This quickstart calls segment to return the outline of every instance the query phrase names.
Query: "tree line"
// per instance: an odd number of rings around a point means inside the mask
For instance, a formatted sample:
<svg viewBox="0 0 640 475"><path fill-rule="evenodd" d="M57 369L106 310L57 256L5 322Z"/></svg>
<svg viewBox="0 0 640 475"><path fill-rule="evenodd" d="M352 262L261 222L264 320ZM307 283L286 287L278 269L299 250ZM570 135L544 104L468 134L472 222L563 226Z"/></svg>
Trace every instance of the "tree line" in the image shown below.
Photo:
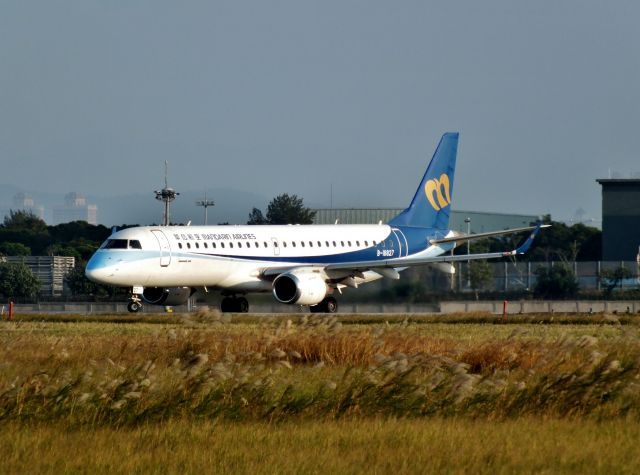
<svg viewBox="0 0 640 475"><path fill-rule="evenodd" d="M91 225L84 221L77 221L55 225L48 225L41 219L29 212L12 210L0 225L0 257L5 256L73 256L76 260L76 267L67 277L66 284L71 293L78 295L90 295L108 298L118 296L119 289L98 285L88 281L84 275L85 263L111 233L111 229L101 225ZM601 230L580 224L568 225L554 221L547 214L543 221L553 226L540 233L534 246L529 253L519 259L531 261L596 261L601 259ZM247 224L311 224L316 213L305 206L302 198L285 193L277 196L269 202L265 213L254 207L248 216ZM35 297L40 287L26 265L0 263L0 294L6 298L12 296ZM517 245L522 235L478 241L471 244L471 252L485 252L502 251ZM487 279L487 267L480 263L473 263L471 279L475 290L481 290ZM466 253L466 247L462 246L455 252ZM625 276L613 276L613 281L617 282ZM123 225L120 229L131 226ZM543 282L546 276L541 276Z"/></svg>

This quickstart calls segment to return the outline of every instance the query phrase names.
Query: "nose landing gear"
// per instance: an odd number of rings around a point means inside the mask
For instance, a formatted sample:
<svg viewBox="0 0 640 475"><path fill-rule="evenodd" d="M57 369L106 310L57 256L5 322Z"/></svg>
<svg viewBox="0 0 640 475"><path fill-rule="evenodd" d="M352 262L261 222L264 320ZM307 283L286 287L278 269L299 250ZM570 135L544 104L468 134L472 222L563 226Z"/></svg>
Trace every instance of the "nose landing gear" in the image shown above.
<svg viewBox="0 0 640 475"><path fill-rule="evenodd" d="M142 294L143 288L141 287L134 287L131 294L130 301L127 306L128 311L132 313L137 313L141 309L143 305L142 300L140 296Z"/></svg>
<svg viewBox="0 0 640 475"><path fill-rule="evenodd" d="M129 312L133 313L137 313L142 307L142 303L139 301L132 301L128 303L127 308Z"/></svg>

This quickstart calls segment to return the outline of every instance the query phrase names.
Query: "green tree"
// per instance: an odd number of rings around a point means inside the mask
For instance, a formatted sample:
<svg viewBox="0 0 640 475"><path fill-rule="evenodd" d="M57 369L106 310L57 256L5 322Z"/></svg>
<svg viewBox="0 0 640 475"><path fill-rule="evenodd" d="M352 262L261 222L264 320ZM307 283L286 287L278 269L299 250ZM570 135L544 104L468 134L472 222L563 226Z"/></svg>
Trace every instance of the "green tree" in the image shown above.
<svg viewBox="0 0 640 475"><path fill-rule="evenodd" d="M32 254L40 255L51 242L51 240L46 223L36 216L29 212L23 211L10 211L10 214L4 218L4 222L0 226L0 242L6 242L19 243L31 249Z"/></svg>
<svg viewBox="0 0 640 475"><path fill-rule="evenodd" d="M551 224L550 228L543 229L538 236L530 252L524 256L524 260L537 261L549 261L553 260L570 261L576 260L581 261L594 261L601 260L601 250L602 234L601 230L580 223L569 226L561 222L551 220L550 214L543 217L544 224Z"/></svg>
<svg viewBox="0 0 640 475"><path fill-rule="evenodd" d="M27 230L33 232L47 232L47 226L45 222L30 211L16 211L10 210L9 215L4 217L3 228L10 230Z"/></svg>
<svg viewBox="0 0 640 475"><path fill-rule="evenodd" d="M470 285L474 292L477 301L479 298L478 291L487 289L491 286L493 279L491 266L489 264L486 260L474 260L469 263L468 269Z"/></svg>
<svg viewBox="0 0 640 475"><path fill-rule="evenodd" d="M83 262L78 262L74 268L65 276L65 280L68 290L74 295L94 295L102 293L105 293L99 284L93 282L88 279L85 274L85 268L86 264Z"/></svg>
<svg viewBox="0 0 640 475"><path fill-rule="evenodd" d="M539 297L557 299L575 296L579 287L578 282L573 272L568 265L561 263L549 268L542 266L537 268L535 272L537 279L534 290L534 294Z"/></svg>
<svg viewBox="0 0 640 475"><path fill-rule="evenodd" d="M605 297L610 298L615 288L620 285L622 290L622 283L624 279L631 278L633 274L630 270L623 266L612 269L605 269L601 271L600 276L601 282L604 288L603 289Z"/></svg>
<svg viewBox="0 0 640 475"><path fill-rule="evenodd" d="M249 219L246 224L253 225L261 225L268 224L267 220L266 219L263 215L262 211L257 208L254 207L249 215Z"/></svg>
<svg viewBox="0 0 640 475"><path fill-rule="evenodd" d="M2 242L0 245L0 255L11 256L31 256L31 249L27 246L21 243L7 242Z"/></svg>
<svg viewBox="0 0 640 475"><path fill-rule="evenodd" d="M315 212L304 206L303 199L295 195L291 195L284 193L274 198L267 206L266 219L258 208L254 208L250 214L248 224L312 224Z"/></svg>
<svg viewBox="0 0 640 475"><path fill-rule="evenodd" d="M67 244L57 243L53 244L46 249L46 255L51 256L65 256L74 257L77 261L81 259L81 255L76 249L71 246Z"/></svg>
<svg viewBox="0 0 640 475"><path fill-rule="evenodd" d="M22 297L33 298L38 294L41 285L39 279L34 275L29 267L23 263L6 263L0 263L0 291L6 298L18 298Z"/></svg>

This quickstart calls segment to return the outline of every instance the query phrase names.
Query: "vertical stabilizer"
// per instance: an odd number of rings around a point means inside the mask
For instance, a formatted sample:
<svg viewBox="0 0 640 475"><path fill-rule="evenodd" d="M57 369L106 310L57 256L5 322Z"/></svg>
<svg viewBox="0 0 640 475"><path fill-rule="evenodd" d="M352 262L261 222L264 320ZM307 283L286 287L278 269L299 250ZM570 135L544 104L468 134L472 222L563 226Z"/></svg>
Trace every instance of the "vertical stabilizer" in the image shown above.
<svg viewBox="0 0 640 475"><path fill-rule="evenodd" d="M455 132L450 132L443 135L421 182L409 207L388 223L393 226L409 226L444 229L448 229L453 189L455 167L459 134Z"/></svg>

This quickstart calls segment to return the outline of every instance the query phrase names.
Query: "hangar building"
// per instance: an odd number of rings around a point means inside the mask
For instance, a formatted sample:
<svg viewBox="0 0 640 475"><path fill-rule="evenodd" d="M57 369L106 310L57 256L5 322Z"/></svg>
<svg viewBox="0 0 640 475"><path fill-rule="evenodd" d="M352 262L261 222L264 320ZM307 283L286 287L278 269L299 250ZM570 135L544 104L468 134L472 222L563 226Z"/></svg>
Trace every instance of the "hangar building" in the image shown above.
<svg viewBox="0 0 640 475"><path fill-rule="evenodd" d="M460 211L452 210L450 220L451 229L467 233L467 218L471 233L479 233L527 226L542 219L539 215L531 215L509 214L472 211ZM337 221L341 224L375 224L381 221L385 223L400 213L404 209L396 208L323 208L312 210L316 212L313 224L333 224Z"/></svg>

